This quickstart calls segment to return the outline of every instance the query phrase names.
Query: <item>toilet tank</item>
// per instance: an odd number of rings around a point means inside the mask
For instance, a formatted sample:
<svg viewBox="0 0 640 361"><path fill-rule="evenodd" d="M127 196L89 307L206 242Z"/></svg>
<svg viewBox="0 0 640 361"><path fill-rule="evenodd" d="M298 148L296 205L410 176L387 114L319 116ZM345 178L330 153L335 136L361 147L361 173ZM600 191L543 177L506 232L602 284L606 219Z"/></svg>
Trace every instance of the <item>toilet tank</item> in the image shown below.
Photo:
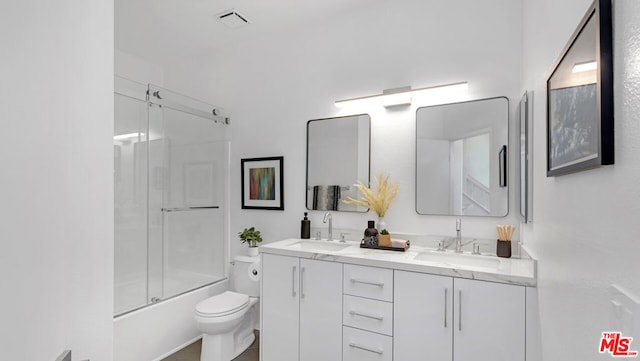
<svg viewBox="0 0 640 361"><path fill-rule="evenodd" d="M251 297L259 297L260 291L261 267L260 256L251 257L247 256L236 256L232 267L231 278L231 282L232 290L239 293L245 294Z"/></svg>

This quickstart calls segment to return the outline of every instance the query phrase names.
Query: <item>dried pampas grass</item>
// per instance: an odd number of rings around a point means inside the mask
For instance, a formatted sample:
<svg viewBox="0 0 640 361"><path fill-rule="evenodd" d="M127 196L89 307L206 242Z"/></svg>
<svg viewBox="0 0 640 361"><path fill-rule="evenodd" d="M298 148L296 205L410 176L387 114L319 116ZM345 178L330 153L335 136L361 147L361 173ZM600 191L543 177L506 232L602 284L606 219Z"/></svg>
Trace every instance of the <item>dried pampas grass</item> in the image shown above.
<svg viewBox="0 0 640 361"><path fill-rule="evenodd" d="M366 207L371 209L380 217L384 217L391 203L396 197L399 190L399 185L396 183L390 185L388 181L389 175L381 174L375 178L376 185L375 192L360 182L354 185L359 191L363 199L354 199L350 197L343 201L343 203L356 205Z"/></svg>

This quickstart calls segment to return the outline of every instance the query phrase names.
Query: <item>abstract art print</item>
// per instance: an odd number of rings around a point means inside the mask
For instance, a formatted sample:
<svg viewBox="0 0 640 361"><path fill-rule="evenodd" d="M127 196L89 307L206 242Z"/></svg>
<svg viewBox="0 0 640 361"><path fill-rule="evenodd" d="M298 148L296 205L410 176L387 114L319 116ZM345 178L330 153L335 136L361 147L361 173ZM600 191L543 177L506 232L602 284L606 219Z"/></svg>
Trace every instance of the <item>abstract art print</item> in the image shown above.
<svg viewBox="0 0 640 361"><path fill-rule="evenodd" d="M283 191L283 157L268 157L266 158L257 158L241 159L241 166L242 188L242 209L255 209L284 210Z"/></svg>
<svg viewBox="0 0 640 361"><path fill-rule="evenodd" d="M595 0L583 18L547 79L547 176L557 176L614 163L613 77L612 23L611 0Z"/></svg>

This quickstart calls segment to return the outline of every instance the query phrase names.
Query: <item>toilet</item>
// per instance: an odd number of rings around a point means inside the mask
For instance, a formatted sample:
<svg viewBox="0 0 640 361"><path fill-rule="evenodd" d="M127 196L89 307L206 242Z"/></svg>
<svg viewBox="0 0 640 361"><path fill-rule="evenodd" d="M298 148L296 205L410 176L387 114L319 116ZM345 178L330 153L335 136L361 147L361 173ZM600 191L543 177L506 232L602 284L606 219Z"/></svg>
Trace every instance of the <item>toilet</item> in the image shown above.
<svg viewBox="0 0 640 361"><path fill-rule="evenodd" d="M213 296L198 303L195 310L195 317L199 330L203 333L201 357L200 361L229 361L236 357L249 347L255 339L254 330L258 325L258 305L261 273L260 264L260 257L236 256L234 260L231 272L230 287L233 291L227 291L221 294Z"/></svg>

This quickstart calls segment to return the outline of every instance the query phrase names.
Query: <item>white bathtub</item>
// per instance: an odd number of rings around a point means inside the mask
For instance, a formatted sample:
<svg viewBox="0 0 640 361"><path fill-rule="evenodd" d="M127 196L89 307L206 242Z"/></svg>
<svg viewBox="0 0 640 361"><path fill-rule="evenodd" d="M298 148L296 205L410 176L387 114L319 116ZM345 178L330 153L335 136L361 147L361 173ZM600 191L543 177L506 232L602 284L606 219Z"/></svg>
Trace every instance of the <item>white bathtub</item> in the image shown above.
<svg viewBox="0 0 640 361"><path fill-rule="evenodd" d="M226 279L212 285L204 287L130 313L114 318L114 361L158 361L187 345L196 341L202 336L197 329L194 317L195 305L202 300L214 295L222 293L228 289L228 282Z"/></svg>

